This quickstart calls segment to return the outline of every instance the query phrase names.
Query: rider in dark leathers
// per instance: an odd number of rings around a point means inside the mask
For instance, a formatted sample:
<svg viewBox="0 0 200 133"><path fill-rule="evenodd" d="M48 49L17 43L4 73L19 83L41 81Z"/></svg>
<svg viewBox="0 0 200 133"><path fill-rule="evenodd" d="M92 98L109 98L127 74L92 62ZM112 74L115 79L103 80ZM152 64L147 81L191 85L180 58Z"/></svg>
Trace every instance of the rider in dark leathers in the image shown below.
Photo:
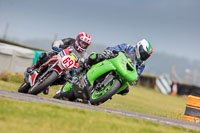
<svg viewBox="0 0 200 133"><path fill-rule="evenodd" d="M82 59L82 61L85 59L83 59L86 55L86 50L91 43L91 38L89 34L84 32L82 32L77 35L76 39L71 38L67 38L60 40L54 41L52 44L52 51L47 52L43 53L41 53L36 63L32 66L27 68L27 72L30 73L34 70L38 68L47 61L53 56L58 54L58 52L62 51L64 49L69 48L67 47L72 46L78 51L76 52L80 55L75 55L80 58L77 61L78 64ZM72 77L75 71L71 71L70 73ZM48 94L48 89L46 89L46 93L44 90L44 94ZM78 66L74 66L74 68L78 68ZM66 80L62 81L65 82L65 81Z"/></svg>

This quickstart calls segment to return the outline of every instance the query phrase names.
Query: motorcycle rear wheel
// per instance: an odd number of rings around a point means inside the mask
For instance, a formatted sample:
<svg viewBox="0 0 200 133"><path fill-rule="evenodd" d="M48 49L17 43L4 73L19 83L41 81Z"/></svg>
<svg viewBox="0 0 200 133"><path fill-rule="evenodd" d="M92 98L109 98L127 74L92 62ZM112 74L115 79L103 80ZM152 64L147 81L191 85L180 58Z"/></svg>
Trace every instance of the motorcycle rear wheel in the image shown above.
<svg viewBox="0 0 200 133"><path fill-rule="evenodd" d="M68 82L64 84L60 91L60 92L53 96L53 98L58 99L64 100L75 101L76 99L76 97L75 97L72 89L74 89L68 86L71 84L68 80ZM67 90L64 90L66 86Z"/></svg>
<svg viewBox="0 0 200 133"><path fill-rule="evenodd" d="M40 82L38 82L29 89L28 94L31 94L36 95L40 93L45 89L43 88L46 88L51 85L52 85L54 81L58 78L58 73L54 71L51 72L45 76L44 77Z"/></svg>
<svg viewBox="0 0 200 133"><path fill-rule="evenodd" d="M93 105L98 105L103 103L109 99L114 95L121 85L120 81L118 79L114 79L103 89L104 91L99 92L95 90L96 91L92 92L90 99L90 103Z"/></svg>
<svg viewBox="0 0 200 133"><path fill-rule="evenodd" d="M73 92L72 89L66 92L61 92L55 95L53 98L58 99L64 100L75 101L76 99L76 97L75 97Z"/></svg>

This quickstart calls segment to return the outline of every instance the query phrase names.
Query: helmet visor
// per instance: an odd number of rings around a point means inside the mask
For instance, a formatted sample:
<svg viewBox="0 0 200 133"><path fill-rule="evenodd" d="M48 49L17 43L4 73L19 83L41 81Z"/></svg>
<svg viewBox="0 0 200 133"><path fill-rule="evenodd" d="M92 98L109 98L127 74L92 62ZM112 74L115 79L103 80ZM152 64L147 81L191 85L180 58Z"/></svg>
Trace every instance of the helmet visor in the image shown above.
<svg viewBox="0 0 200 133"><path fill-rule="evenodd" d="M88 48L89 44L88 43L81 40L79 36L77 39L77 41L80 47L84 50L86 50Z"/></svg>
<svg viewBox="0 0 200 133"><path fill-rule="evenodd" d="M142 46L139 46L139 50L141 59L143 61L147 60L150 56L143 48Z"/></svg>

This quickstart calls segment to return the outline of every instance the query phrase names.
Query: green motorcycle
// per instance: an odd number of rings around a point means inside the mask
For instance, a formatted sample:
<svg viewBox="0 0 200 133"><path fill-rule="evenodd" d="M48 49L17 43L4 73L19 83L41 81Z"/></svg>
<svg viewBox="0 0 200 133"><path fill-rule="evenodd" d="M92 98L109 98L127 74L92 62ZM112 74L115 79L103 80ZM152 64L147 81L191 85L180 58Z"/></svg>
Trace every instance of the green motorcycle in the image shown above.
<svg viewBox="0 0 200 133"><path fill-rule="evenodd" d="M119 93L125 89L128 85L129 82L133 82L136 81L138 76L137 73L134 61L135 57L130 57L126 54L122 52L117 52L117 54L113 54L111 58L100 62L94 65L87 71L86 69L78 76L78 80L74 81L68 82L58 91L54 97L54 98L63 99L63 94L65 94L65 96L68 100L73 101L80 99L85 103L89 102L93 105L98 105L112 98L113 95Z"/></svg>

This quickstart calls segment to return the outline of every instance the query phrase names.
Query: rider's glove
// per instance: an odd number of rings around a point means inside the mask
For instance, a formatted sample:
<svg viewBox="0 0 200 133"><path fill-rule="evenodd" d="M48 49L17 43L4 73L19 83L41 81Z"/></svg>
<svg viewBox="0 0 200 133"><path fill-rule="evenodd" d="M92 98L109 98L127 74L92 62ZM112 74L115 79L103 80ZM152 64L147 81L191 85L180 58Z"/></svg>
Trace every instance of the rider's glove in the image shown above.
<svg viewBox="0 0 200 133"><path fill-rule="evenodd" d="M57 47L53 47L52 49L57 52L59 52L60 49Z"/></svg>
<svg viewBox="0 0 200 133"><path fill-rule="evenodd" d="M110 58L112 55L113 54L111 50L107 49L105 50L104 50L103 54L106 58Z"/></svg>
<svg viewBox="0 0 200 133"><path fill-rule="evenodd" d="M63 41L61 40L56 40L58 41L54 41L52 44L52 49L57 52L61 51L60 50L60 46L64 45Z"/></svg>

